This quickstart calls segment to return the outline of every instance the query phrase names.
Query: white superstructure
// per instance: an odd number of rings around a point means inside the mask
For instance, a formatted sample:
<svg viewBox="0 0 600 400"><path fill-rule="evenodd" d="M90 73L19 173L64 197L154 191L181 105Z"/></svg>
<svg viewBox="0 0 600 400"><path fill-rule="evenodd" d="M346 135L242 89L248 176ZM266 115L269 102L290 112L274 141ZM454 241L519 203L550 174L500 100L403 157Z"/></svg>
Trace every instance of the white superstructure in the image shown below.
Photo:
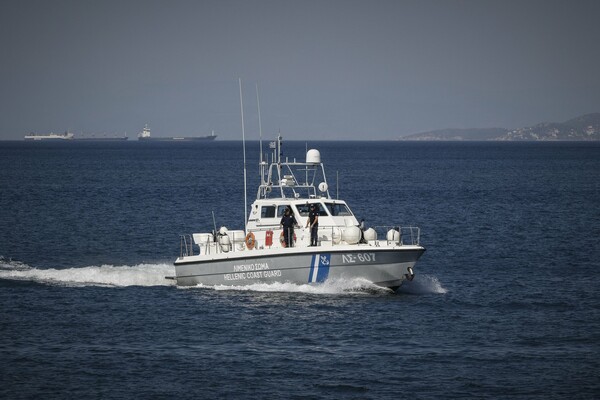
<svg viewBox="0 0 600 400"><path fill-rule="evenodd" d="M142 130L138 135L138 139L141 140L147 139L151 138L151 134L149 126L146 124Z"/></svg>

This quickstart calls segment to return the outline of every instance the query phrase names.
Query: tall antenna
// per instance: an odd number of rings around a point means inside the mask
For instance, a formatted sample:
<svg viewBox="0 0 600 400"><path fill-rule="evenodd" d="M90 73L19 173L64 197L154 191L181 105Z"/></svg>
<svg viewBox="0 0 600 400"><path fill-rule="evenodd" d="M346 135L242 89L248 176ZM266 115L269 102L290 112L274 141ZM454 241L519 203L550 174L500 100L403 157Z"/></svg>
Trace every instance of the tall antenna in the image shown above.
<svg viewBox="0 0 600 400"><path fill-rule="evenodd" d="M309 166L305 167L305 183L308 184L308 167ZM308 145L306 141L305 144L305 154L308 154Z"/></svg>
<svg viewBox="0 0 600 400"><path fill-rule="evenodd" d="M242 87L241 78L238 78L239 80L240 103L241 113L241 125L242 129L243 149L243 163L244 185L244 227L246 226L247 220L247 214L248 210L247 205L247 182L246 161L245 140L244 117L243 110Z"/></svg>
<svg viewBox="0 0 600 400"><path fill-rule="evenodd" d="M263 171L264 167L263 162L263 156L262 135L262 127L261 120L260 103L259 98L258 83L256 83L256 88L257 104L258 112L259 134L260 158L260 170L261 184L265 183L264 182L264 175Z"/></svg>

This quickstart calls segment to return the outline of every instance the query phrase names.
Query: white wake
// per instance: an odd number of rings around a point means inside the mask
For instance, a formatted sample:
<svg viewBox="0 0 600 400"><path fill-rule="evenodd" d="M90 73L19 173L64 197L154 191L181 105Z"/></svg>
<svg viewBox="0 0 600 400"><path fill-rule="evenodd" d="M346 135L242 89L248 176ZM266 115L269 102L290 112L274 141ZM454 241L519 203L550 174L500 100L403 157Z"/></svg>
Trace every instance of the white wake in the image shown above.
<svg viewBox="0 0 600 400"><path fill-rule="evenodd" d="M112 286L116 287L137 286L170 286L175 284L173 280L168 280L164 277L174 275L174 266L167 264L140 264L132 266L125 265L121 266L106 265L59 269L45 269L35 268L19 262L0 260L0 279L22 280L48 284L57 284L69 286Z"/></svg>
<svg viewBox="0 0 600 400"><path fill-rule="evenodd" d="M31 281L40 283L70 286L109 286L116 287L139 286L175 286L175 280L165 279L165 276L175 276L174 266L170 264L141 264L130 266L126 265L118 266L109 265L93 266L59 269L44 269L32 267L16 261L8 261L0 258L0 279ZM390 289L380 287L365 279L355 278L353 279L344 279L328 280L322 284L266 283L258 283L246 285L232 286L221 285L211 286L199 285L190 288L199 288L212 289L217 291L232 290L236 291L279 292L318 294L345 294L349 293L366 294L378 294L393 293ZM412 282L405 281L397 293L414 294L444 294L448 292L435 276L417 274Z"/></svg>
<svg viewBox="0 0 600 400"><path fill-rule="evenodd" d="M365 293L363 294L382 293L391 293L391 290L380 287L367 280L358 278L348 279L329 280L320 284L298 284L286 282L284 283L275 282L271 283L258 283L241 286L229 286L221 285L211 286L212 289L219 291L229 290L263 292L284 292L291 293L324 294ZM208 287L200 285L196 287Z"/></svg>
<svg viewBox="0 0 600 400"><path fill-rule="evenodd" d="M381 287L376 285L370 281L360 278L355 278L351 279L346 279L328 280L321 284L268 283L258 283L246 285L235 286L217 285L213 286L199 285L194 288L212 289L219 291L225 291L229 290L238 291L275 292L305 293L312 294L390 294L394 292L390 289ZM399 293L421 294L438 293L446 293L446 291L435 277L426 277L419 280L416 276L412 282L405 282L403 286L399 289Z"/></svg>

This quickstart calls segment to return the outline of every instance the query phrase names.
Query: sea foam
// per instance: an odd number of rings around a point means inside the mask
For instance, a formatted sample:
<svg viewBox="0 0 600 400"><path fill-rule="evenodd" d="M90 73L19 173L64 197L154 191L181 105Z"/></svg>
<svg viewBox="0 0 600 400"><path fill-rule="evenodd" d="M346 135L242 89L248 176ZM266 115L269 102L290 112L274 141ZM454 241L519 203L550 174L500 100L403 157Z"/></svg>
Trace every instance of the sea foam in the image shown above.
<svg viewBox="0 0 600 400"><path fill-rule="evenodd" d="M287 282L257 283L246 285L233 286L219 285L211 286L199 285L194 288L200 288L211 289L219 291L225 291L229 290L236 291L274 292L302 293L323 295L336 294L390 294L394 292L390 289L378 286L368 280L361 278L357 278L345 279L341 278L328 280L320 284L299 284Z"/></svg>
<svg viewBox="0 0 600 400"><path fill-rule="evenodd" d="M448 290L444 288L440 282L437 277L424 274L417 274L413 281L404 282L402 286L398 290L399 293L414 294L444 294L448 292Z"/></svg>
<svg viewBox="0 0 600 400"><path fill-rule="evenodd" d="M19 262L0 260L0 279L24 280L47 284L55 284L69 286L112 286L116 287L137 286L166 286L175 285L174 281L165 279L165 276L174 276L174 266L166 264L140 264L132 266L117 266L109 265L93 266L59 269L43 269L35 268Z"/></svg>

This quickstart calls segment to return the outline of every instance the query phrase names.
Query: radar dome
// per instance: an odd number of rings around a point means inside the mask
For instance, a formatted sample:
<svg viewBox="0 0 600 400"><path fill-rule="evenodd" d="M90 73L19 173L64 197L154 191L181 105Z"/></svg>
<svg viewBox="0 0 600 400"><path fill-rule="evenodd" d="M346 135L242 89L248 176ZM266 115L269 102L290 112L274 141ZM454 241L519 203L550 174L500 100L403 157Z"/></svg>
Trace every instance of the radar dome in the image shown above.
<svg viewBox="0 0 600 400"><path fill-rule="evenodd" d="M306 163L309 164L320 164L321 162L320 152L318 150L314 149L309 149L306 155Z"/></svg>

